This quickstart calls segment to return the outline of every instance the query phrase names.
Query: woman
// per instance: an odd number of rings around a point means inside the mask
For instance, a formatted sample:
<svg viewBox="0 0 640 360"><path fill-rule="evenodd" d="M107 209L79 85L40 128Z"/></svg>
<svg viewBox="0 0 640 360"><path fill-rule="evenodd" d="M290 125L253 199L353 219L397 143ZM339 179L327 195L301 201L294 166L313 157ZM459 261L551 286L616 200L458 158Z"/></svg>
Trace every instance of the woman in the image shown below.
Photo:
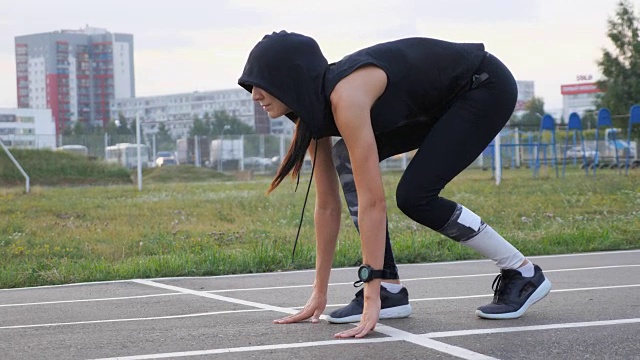
<svg viewBox="0 0 640 360"><path fill-rule="evenodd" d="M312 293L304 309L275 323L288 323L311 319L315 323L326 307L328 282L340 224L341 205L332 152L331 136L341 136L345 146L357 193L357 223L361 239L363 264L357 275L364 284L362 313L357 327L335 334L340 338L365 336L374 329L381 312L381 279L393 277L385 269L386 203L379 163L384 158L415 149L416 153L402 176L396 191L397 207L413 220L471 248L494 261L501 271L495 281L495 294L492 302L477 309L476 314L483 318L497 319L518 318L530 306L548 294L552 285L538 266L531 263L523 255L469 209L439 195L444 186L475 160L507 122L514 109L517 96L515 80L507 68L496 58L485 51L483 44L465 44L425 38L409 38L376 45L356 52L333 64L328 64L317 43L307 36L283 31L266 36L252 49L239 82L272 118L285 115L297 124L293 142L269 189L273 191L289 173L298 176L307 150L313 159L316 182L315 228L316 240L316 274Z"/></svg>

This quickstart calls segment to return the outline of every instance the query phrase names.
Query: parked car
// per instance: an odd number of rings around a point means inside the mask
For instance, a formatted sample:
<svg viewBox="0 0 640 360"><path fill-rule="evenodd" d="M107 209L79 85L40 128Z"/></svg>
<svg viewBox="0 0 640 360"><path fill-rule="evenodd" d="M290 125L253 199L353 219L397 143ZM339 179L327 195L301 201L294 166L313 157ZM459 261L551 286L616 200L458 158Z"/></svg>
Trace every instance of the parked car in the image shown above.
<svg viewBox="0 0 640 360"><path fill-rule="evenodd" d="M156 154L158 155L157 156L155 162L158 167L169 165L176 165L177 163L176 159L173 152L167 151L161 151Z"/></svg>
<svg viewBox="0 0 640 360"><path fill-rule="evenodd" d="M247 167L259 167L263 166L268 167L274 166L274 164L271 158L255 157L248 157L243 159L244 166Z"/></svg>
<svg viewBox="0 0 640 360"><path fill-rule="evenodd" d="M584 147L584 152L582 146L573 146L567 150L566 155L567 158L583 158L585 155L587 159L591 159L595 158L596 152L595 150L588 147Z"/></svg>
<svg viewBox="0 0 640 360"><path fill-rule="evenodd" d="M159 167L169 165L176 165L177 163L175 159L174 158L162 157L161 157L156 159L156 165Z"/></svg>

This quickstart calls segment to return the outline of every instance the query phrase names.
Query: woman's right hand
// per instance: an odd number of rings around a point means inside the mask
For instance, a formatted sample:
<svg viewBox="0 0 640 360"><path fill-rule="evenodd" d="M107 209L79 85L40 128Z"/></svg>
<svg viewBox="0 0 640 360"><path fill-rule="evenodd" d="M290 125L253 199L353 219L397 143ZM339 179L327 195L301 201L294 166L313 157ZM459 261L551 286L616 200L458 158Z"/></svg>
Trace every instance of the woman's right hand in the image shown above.
<svg viewBox="0 0 640 360"><path fill-rule="evenodd" d="M295 314L290 315L280 319L274 320L274 323L279 324L285 324L294 323L306 320L310 318L312 323L318 323L319 319L323 312L326 306L327 300L326 293L324 294L314 291L311 296L302 310Z"/></svg>

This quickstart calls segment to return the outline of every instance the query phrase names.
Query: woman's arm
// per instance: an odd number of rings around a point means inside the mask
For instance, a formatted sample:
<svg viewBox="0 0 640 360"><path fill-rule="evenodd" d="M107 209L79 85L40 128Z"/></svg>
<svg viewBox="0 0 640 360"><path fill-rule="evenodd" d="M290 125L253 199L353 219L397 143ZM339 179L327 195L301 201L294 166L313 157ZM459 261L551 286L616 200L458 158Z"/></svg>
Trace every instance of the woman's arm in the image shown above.
<svg viewBox="0 0 640 360"><path fill-rule="evenodd" d="M331 153L331 139L327 138L317 141L317 154L315 150L316 144L312 142L309 149L312 159L315 153L314 166L314 173L316 189L316 203L314 216L316 240L316 275L312 295L302 310L297 313L274 321L279 324L285 324L299 322L310 318L313 323L317 323L326 306L328 285L338 234L340 225L341 209L341 203L339 195L339 189L336 172L334 168Z"/></svg>
<svg viewBox="0 0 640 360"><path fill-rule="evenodd" d="M341 201L339 195L339 186L336 172L332 159L332 147L331 138L324 138L317 141L318 148L314 160L315 144L313 140L308 152L315 163L314 173L316 190L316 200L314 217L316 242L316 275L313 289L326 295L340 225L341 215Z"/></svg>
<svg viewBox="0 0 640 360"><path fill-rule="evenodd" d="M387 82L386 74L380 68L369 66L357 70L339 82L331 95L332 108L337 126L349 151L358 197L358 219L361 241L363 262L378 270L383 268L385 244L386 203L379 163L378 153L370 116L372 106L385 90ZM359 327L337 334L338 337L362 337L375 328L380 310L380 278L365 284L365 304L362 318Z"/></svg>

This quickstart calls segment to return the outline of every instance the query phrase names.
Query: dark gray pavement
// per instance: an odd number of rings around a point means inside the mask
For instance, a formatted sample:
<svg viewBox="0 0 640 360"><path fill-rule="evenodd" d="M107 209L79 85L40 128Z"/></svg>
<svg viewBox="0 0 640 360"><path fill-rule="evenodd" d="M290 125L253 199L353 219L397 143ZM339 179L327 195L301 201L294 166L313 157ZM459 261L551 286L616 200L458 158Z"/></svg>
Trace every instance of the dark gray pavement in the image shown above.
<svg viewBox="0 0 640 360"><path fill-rule="evenodd" d="M155 359L159 358L194 359L496 359L640 359L640 250L532 257L533 261L541 266L553 284L553 292L519 319L500 321L481 320L474 315L475 308L492 300L491 284L497 272L490 260L400 265L403 284L408 287L414 312L408 319L382 320L375 333L365 339L335 340L332 335L353 325L311 324L274 325L272 320L301 308L309 296L314 273L307 271L212 277L151 279L18 289L0 290L0 359ZM326 313L349 302L356 290L351 285L355 277L355 268L333 270Z"/></svg>

